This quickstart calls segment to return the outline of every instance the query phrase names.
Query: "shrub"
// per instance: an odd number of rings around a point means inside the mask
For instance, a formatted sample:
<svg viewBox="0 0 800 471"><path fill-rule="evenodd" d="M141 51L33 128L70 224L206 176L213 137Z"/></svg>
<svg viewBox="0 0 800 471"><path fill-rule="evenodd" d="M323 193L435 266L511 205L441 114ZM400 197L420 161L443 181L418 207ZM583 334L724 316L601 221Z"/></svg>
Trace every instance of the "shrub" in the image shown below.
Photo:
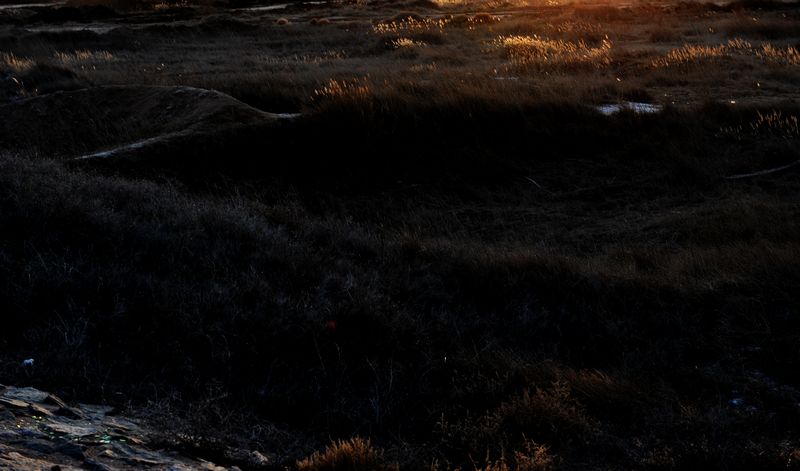
<svg viewBox="0 0 800 471"><path fill-rule="evenodd" d="M488 430L491 435L502 434L507 435L513 440L517 437L524 436L551 443L555 441L563 444L585 436L592 430L593 423L584 413L582 405L572 396L568 384L556 381L550 389L537 389L533 392L527 391L500 406L488 419Z"/></svg>

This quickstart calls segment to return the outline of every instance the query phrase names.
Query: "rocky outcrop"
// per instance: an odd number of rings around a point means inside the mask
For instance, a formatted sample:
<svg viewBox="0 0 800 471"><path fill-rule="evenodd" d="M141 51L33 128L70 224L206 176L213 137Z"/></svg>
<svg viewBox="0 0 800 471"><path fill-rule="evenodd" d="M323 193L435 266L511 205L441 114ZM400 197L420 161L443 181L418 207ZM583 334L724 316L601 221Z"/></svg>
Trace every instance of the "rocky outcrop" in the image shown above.
<svg viewBox="0 0 800 471"><path fill-rule="evenodd" d="M150 434L146 427L134 420L116 414L113 407L82 404L70 406L54 395L32 388L9 387L0 385L0 469L24 471L57 470L123 470L146 469L191 470L216 470L239 469L235 467L223 467L207 461L186 457L174 451L154 448L147 438Z"/></svg>

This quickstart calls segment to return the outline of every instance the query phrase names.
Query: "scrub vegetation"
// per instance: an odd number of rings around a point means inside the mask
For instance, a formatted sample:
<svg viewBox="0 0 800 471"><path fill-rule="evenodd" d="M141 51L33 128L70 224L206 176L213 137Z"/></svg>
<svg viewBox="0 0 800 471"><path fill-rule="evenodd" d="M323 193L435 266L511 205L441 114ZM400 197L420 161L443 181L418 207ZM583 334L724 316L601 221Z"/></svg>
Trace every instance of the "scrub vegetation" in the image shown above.
<svg viewBox="0 0 800 471"><path fill-rule="evenodd" d="M371 1L266 5L244 2L160 3L122 0L0 10L0 382L52 391L68 401L106 404L147 421L155 432L148 443L240 469L356 470L793 469L800 466L800 130L800 10L796 4L759 1L727 4L633 2L622 4L504 1ZM621 111L605 114L598 105L620 105ZM260 452L256 463L241 450Z"/></svg>

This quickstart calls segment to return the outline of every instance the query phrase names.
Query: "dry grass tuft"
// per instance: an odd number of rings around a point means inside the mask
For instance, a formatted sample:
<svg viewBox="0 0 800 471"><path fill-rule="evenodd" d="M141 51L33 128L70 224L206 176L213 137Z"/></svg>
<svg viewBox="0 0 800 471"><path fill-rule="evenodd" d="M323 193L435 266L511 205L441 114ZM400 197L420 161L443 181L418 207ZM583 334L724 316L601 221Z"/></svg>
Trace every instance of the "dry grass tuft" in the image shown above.
<svg viewBox="0 0 800 471"><path fill-rule="evenodd" d="M495 461L487 460L486 465L480 468L476 467L475 471L548 471L555 468L556 461L554 456L550 454L548 447L526 439L523 444L522 449L513 451L513 462L504 457Z"/></svg>
<svg viewBox="0 0 800 471"><path fill-rule="evenodd" d="M55 52L54 57L55 61L64 67L75 66L84 70L94 68L99 64L111 62L115 60L114 55L107 51L77 50L73 52Z"/></svg>
<svg viewBox="0 0 800 471"><path fill-rule="evenodd" d="M389 471L398 470L397 466L387 464L383 457L383 453L373 447L369 439L357 437L348 440L336 440L325 450L321 452L315 452L309 457L296 463L299 471Z"/></svg>
<svg viewBox="0 0 800 471"><path fill-rule="evenodd" d="M800 65L800 52L796 47L789 46L782 48L771 45L773 44L766 43L759 49L755 51L756 56L769 64L780 65L795 66Z"/></svg>
<svg viewBox="0 0 800 471"><path fill-rule="evenodd" d="M653 60L650 65L654 68L667 68L677 66L685 66L691 64L707 63L722 58L730 57L732 53L740 51L747 51L752 49L752 45L748 42L738 39L732 39L726 44L716 46L702 45L694 45L686 44L679 48L671 50L663 57Z"/></svg>
<svg viewBox="0 0 800 471"><path fill-rule="evenodd" d="M373 25L373 31L378 34L382 34L399 33L413 31L426 31L437 30L441 31L454 20L451 18L424 18L417 15L404 15L388 21L378 23Z"/></svg>
<svg viewBox="0 0 800 471"><path fill-rule="evenodd" d="M318 104L332 102L362 102L373 97L373 91L367 79L363 78L364 79L342 80L331 79L326 86L315 89L312 95L312 102Z"/></svg>
<svg viewBox="0 0 800 471"><path fill-rule="evenodd" d="M773 110L765 113L757 112L757 118L747 125L743 125L723 127L720 131L720 136L730 137L738 140L746 136L757 137L775 137L788 140L800 139L800 125L797 115L784 115L782 111L777 110Z"/></svg>
<svg viewBox="0 0 800 471"><path fill-rule="evenodd" d="M592 422L584 413L582 405L571 395L570 388L565 382L555 382L550 390L537 388L535 392L525 391L522 395L502 404L489 418L488 429L490 434L503 433L512 437L517 436L533 437L534 439L549 442L566 442L585 435L592 429Z"/></svg>
<svg viewBox="0 0 800 471"><path fill-rule="evenodd" d="M779 47L766 42L759 47L754 47L752 43L739 38L734 38L723 44L715 46L705 45L691 45L687 44L677 49L673 49L664 56L651 61L651 67L656 68L684 67L702 65L737 57L749 57L756 58L767 64L782 66L793 66L800 65L800 51L793 46Z"/></svg>
<svg viewBox="0 0 800 471"><path fill-rule="evenodd" d="M0 64L3 68L8 69L16 73L25 72L31 69L36 65L35 61L27 58L19 57L12 53L1 52L0 55Z"/></svg>
<svg viewBox="0 0 800 471"><path fill-rule="evenodd" d="M542 38L536 35L530 36L517 35L513 36L501 36L491 42L494 48L501 50L514 68L553 69L600 68L611 64L611 55L612 43L606 37L597 48L589 46L582 41L574 42L555 39Z"/></svg>
<svg viewBox="0 0 800 471"><path fill-rule="evenodd" d="M764 114L757 112L758 118L750 125L753 132L757 134L764 134L766 133L789 139L796 139L800 138L800 128L798 125L798 117L794 115L784 116L781 111L774 110Z"/></svg>
<svg viewBox="0 0 800 471"><path fill-rule="evenodd" d="M427 45L424 41L416 41L410 38L403 37L392 40L390 44L395 49L412 49L422 47L426 47Z"/></svg>

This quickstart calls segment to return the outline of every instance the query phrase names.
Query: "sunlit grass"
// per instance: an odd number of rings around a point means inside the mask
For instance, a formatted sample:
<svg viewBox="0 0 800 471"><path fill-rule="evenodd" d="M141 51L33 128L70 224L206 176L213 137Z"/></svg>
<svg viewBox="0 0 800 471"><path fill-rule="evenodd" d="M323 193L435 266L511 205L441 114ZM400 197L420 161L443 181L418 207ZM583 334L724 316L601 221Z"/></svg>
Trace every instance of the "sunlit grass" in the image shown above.
<svg viewBox="0 0 800 471"><path fill-rule="evenodd" d="M365 470L384 471L394 470L398 467L384 463L382 452L374 448L370 440L357 437L349 440L336 440L326 450L314 453L309 457L297 462L297 468L301 471L320 471L351 470L361 469Z"/></svg>
<svg viewBox="0 0 800 471"><path fill-rule="evenodd" d="M691 45L687 44L677 49L673 49L664 56L651 61L652 68L665 68L706 63L738 56L755 57L766 63L776 65L800 65L800 53L795 47L789 46L782 48L769 43L765 43L758 47L745 40L737 38L730 40L726 43L715 46L705 45Z"/></svg>
<svg viewBox="0 0 800 471"><path fill-rule="evenodd" d="M486 12L481 12L471 16L466 20L471 30L480 25L487 24L497 23L500 19L496 16Z"/></svg>
<svg viewBox="0 0 800 471"><path fill-rule="evenodd" d="M761 137L776 137L789 140L800 139L800 121L796 115L786 115L777 109L772 111L763 113L757 111L757 118L748 124L735 126L725 127L720 130L720 135L737 139L741 139L746 136Z"/></svg>
<svg viewBox="0 0 800 471"><path fill-rule="evenodd" d="M779 65L788 65L793 66L800 65L800 52L797 48L790 46L784 48L776 47L768 43L761 46L755 53L757 57L768 63Z"/></svg>
<svg viewBox="0 0 800 471"><path fill-rule="evenodd" d="M339 50L330 50L315 54L296 54L284 56L268 55L260 55L255 57L258 63L268 65L289 65L301 63L308 64L319 64L346 59L347 55L345 51Z"/></svg>
<svg viewBox="0 0 800 471"><path fill-rule="evenodd" d="M315 89L312 94L312 102L316 104L339 101L363 101L373 96L373 92L366 78L362 79L344 80L331 79L325 86Z"/></svg>
<svg viewBox="0 0 800 471"><path fill-rule="evenodd" d="M433 0L435 4L441 7L446 7L461 6L465 5L469 3L467 0Z"/></svg>
<svg viewBox="0 0 800 471"><path fill-rule="evenodd" d="M492 41L492 45L497 49L502 50L505 56L510 62L512 66L523 68L551 68L598 67L603 67L611 64L611 56L612 42L606 38L602 40L600 45L595 47L587 45L583 40L575 42L558 39L550 39L537 36L513 35L515 36L501 36Z"/></svg>
<svg viewBox="0 0 800 471"><path fill-rule="evenodd" d="M782 112L774 110L764 114L758 111L758 117L751 125L751 129L756 133L762 133L766 132L778 135L782 137L795 139L800 137L800 128L798 125L798 117L794 115L784 116Z"/></svg>
<svg viewBox="0 0 800 471"><path fill-rule="evenodd" d="M27 58L19 57L12 53L0 53L0 64L5 68L17 73L29 70L35 66L35 62L32 60Z"/></svg>
<svg viewBox="0 0 800 471"><path fill-rule="evenodd" d="M749 43L739 40L731 40L728 44L724 44L715 46L703 45L691 45L687 44L677 49L673 49L664 56L652 61L651 66L655 68L665 68L707 61L730 56L732 52L744 49L748 49L752 47Z"/></svg>
<svg viewBox="0 0 800 471"><path fill-rule="evenodd" d="M417 41L410 38L403 37L391 41L391 45L396 49L412 49L420 47L425 47L428 45L422 41Z"/></svg>
<svg viewBox="0 0 800 471"><path fill-rule="evenodd" d="M92 68L101 63L107 63L115 60L114 55L107 51L77 50L73 52L57 52L53 55L56 62L63 66L77 66L82 69Z"/></svg>
<svg viewBox="0 0 800 471"><path fill-rule="evenodd" d="M151 8L155 11L164 11L169 10L173 8L180 7L185 7L189 6L189 2L186 0L179 0L172 2L159 2L152 4Z"/></svg>
<svg viewBox="0 0 800 471"><path fill-rule="evenodd" d="M453 20L450 18L421 18L409 15L409 16L385 22L378 23L373 25L373 32L380 34L395 33L413 31L442 30Z"/></svg>

